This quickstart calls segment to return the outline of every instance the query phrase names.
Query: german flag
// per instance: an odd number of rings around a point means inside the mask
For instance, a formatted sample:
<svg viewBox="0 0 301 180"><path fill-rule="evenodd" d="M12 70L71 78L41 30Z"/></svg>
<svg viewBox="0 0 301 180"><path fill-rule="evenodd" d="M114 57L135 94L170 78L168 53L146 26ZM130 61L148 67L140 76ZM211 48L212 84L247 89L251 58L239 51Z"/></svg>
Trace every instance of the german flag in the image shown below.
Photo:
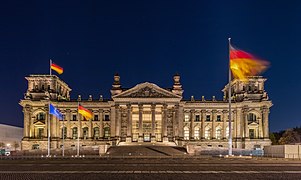
<svg viewBox="0 0 301 180"><path fill-rule="evenodd" d="M59 66L58 65L51 62L51 69L55 71L59 74L62 74L63 72L63 68Z"/></svg>
<svg viewBox="0 0 301 180"><path fill-rule="evenodd" d="M92 112L80 105L78 107L78 113L82 115L85 119L89 120L92 119Z"/></svg>
<svg viewBox="0 0 301 180"><path fill-rule="evenodd" d="M269 62L261 60L250 54L244 51L236 49L231 46L230 47L230 68L234 77L235 78L240 80L247 81L247 77L250 76L254 76L258 75L267 69L269 65Z"/></svg>

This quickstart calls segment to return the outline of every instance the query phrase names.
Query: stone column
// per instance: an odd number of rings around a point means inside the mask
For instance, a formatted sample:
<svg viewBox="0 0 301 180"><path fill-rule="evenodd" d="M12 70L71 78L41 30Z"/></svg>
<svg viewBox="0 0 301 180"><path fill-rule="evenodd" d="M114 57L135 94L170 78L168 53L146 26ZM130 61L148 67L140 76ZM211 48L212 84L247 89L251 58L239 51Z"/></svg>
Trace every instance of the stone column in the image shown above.
<svg viewBox="0 0 301 180"><path fill-rule="evenodd" d="M178 132L179 140L183 140L184 136L184 123L183 125L184 117L184 109L183 105L179 105L178 110Z"/></svg>
<svg viewBox="0 0 301 180"><path fill-rule="evenodd" d="M51 138L52 140L55 136L56 138L56 120L54 116L53 115L49 115L50 117L50 130Z"/></svg>
<svg viewBox="0 0 301 180"><path fill-rule="evenodd" d="M205 138L205 124L206 114L206 110L201 110L201 122L202 120L201 127L201 139L204 140Z"/></svg>
<svg viewBox="0 0 301 180"><path fill-rule="evenodd" d="M176 103L175 108L174 117L175 115L173 123L174 129L174 139L177 140L179 136L179 105L177 104Z"/></svg>
<svg viewBox="0 0 301 180"><path fill-rule="evenodd" d="M132 109L131 104L127 104L127 116L128 120L127 125L127 135L126 142L132 142Z"/></svg>
<svg viewBox="0 0 301 180"><path fill-rule="evenodd" d="M212 127L211 130L212 128L211 136L212 134L212 139L216 139L216 113L217 111L216 110L212 110Z"/></svg>
<svg viewBox="0 0 301 180"><path fill-rule="evenodd" d="M118 139L120 138L121 124L121 108L120 106L116 106L116 110L115 108L116 112L116 115L115 113L116 119L116 131L115 129L116 133L116 138Z"/></svg>
<svg viewBox="0 0 301 180"><path fill-rule="evenodd" d="M115 132L116 123L114 122L116 122L116 118L115 114L116 112L116 108L115 106L111 106L111 109L110 114L111 112L110 121L111 121L110 128L111 138L115 138L116 133Z"/></svg>
<svg viewBox="0 0 301 180"><path fill-rule="evenodd" d="M228 126L227 123L227 118L228 114L227 113L228 111L227 110L223 110L222 112L223 114L223 118L222 116L223 120L223 139L227 139L226 128Z"/></svg>
<svg viewBox="0 0 301 180"><path fill-rule="evenodd" d="M82 120L83 118L81 114L78 114L78 135L80 139L83 139L83 135L82 124Z"/></svg>
<svg viewBox="0 0 301 180"><path fill-rule="evenodd" d="M195 114L195 110L191 110L190 113L190 140L194 140L194 128Z"/></svg>
<svg viewBox="0 0 301 180"><path fill-rule="evenodd" d="M92 123L92 119L89 119L89 126L88 135L88 139L92 139L92 134L93 128ZM92 117L94 120L94 113L92 109L91 113L92 111Z"/></svg>
<svg viewBox="0 0 301 180"><path fill-rule="evenodd" d="M264 139L269 139L269 121L268 123L269 109L266 107L264 107L263 110L263 125L264 129L263 127L264 131Z"/></svg>
<svg viewBox="0 0 301 180"><path fill-rule="evenodd" d="M244 124L245 138L249 138L249 133L248 124L247 113L247 109L244 109L243 114Z"/></svg>
<svg viewBox="0 0 301 180"><path fill-rule="evenodd" d="M235 109L233 112L233 118L232 125L233 129L232 134L232 139L235 138L236 138L237 134L236 135L237 129L237 122L236 124L237 118L237 112Z"/></svg>
<svg viewBox="0 0 301 180"><path fill-rule="evenodd" d="M104 133L104 128L103 124L104 116L103 109L99 109L99 119L100 117L99 121L100 120L99 132L99 136L102 140L103 139Z"/></svg>
<svg viewBox="0 0 301 180"><path fill-rule="evenodd" d="M151 142L155 142L156 141L155 130L155 116L156 112L155 114L156 105L154 104L152 104L151 107L152 121L152 129L151 133L152 131L151 136Z"/></svg>
<svg viewBox="0 0 301 180"><path fill-rule="evenodd" d="M167 131L167 104L164 104L163 107L163 113L164 113L162 126L163 130L163 142L168 142Z"/></svg>
<svg viewBox="0 0 301 180"><path fill-rule="evenodd" d="M31 113L31 109L28 105L28 108L27 106L23 108L24 118L24 125L23 136L27 138L30 136L30 129ZM46 114L48 114L47 112Z"/></svg>
<svg viewBox="0 0 301 180"><path fill-rule="evenodd" d="M236 125L237 123L236 130L236 139L241 139L242 137L242 130L243 124L241 120L242 114L242 110L241 108L237 108L236 117L237 117L236 120Z"/></svg>
<svg viewBox="0 0 301 180"><path fill-rule="evenodd" d="M68 109L66 111L66 117L65 115L66 119L66 123L65 126L67 130L66 135L67 139L71 139L71 129L70 125L71 111L72 110Z"/></svg>
<svg viewBox="0 0 301 180"><path fill-rule="evenodd" d="M262 117L257 117L258 119L257 118L258 122L259 125L258 126L258 132L259 130L258 134L258 138L263 138L263 121Z"/></svg>
<svg viewBox="0 0 301 180"><path fill-rule="evenodd" d="M138 105L139 113L139 133L138 142L143 142L143 105L141 104Z"/></svg>

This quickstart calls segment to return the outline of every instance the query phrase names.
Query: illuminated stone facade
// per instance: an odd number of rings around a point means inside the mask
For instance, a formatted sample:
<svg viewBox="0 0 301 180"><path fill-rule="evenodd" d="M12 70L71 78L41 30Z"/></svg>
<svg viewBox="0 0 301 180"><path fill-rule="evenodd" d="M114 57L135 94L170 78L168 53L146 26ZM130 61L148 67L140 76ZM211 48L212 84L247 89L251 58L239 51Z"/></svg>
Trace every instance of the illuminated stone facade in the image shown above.
<svg viewBox="0 0 301 180"><path fill-rule="evenodd" d="M20 103L23 108L24 118L24 136L22 142L22 149L47 149L47 136L48 126L50 126L51 148L56 149L62 147L63 127L65 127L65 148L76 147L77 137L79 133L81 146L96 146L105 142L115 146L121 143L144 142L163 143L172 142L181 146L189 142L204 147L227 147L229 133L227 84L223 90L224 96L223 100L218 100L213 97L209 100L203 97L198 100L192 96L190 100L183 100L182 96L183 92L179 74L173 77L174 82L172 88L164 89L152 83L145 82L128 89L121 88L120 76L116 73L111 91L111 98L107 100L102 97L84 99L79 95L77 99L70 99L70 89L67 84L54 75L31 75L26 78L28 82L28 89ZM232 93L232 118L233 147L249 149L270 145L269 134L269 110L272 105L264 88L265 77L250 77L248 83L236 80L231 81ZM64 121L60 121L55 117L48 115L48 107L49 101L64 114ZM93 112L93 119L85 120L82 116L77 114L78 103L85 107ZM50 124L47 123L50 117Z"/></svg>

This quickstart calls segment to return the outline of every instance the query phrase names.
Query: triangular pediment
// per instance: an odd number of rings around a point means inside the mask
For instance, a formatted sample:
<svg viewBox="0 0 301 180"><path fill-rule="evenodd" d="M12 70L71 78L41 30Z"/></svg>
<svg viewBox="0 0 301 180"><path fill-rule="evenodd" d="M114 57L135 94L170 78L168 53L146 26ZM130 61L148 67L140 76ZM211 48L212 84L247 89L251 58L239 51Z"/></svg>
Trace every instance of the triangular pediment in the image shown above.
<svg viewBox="0 0 301 180"><path fill-rule="evenodd" d="M46 124L40 121L38 121L33 124L36 126L44 126Z"/></svg>
<svg viewBox="0 0 301 180"><path fill-rule="evenodd" d="M146 82L136 85L136 86L121 93L112 97L113 99L116 98L182 98L182 97L160 87L152 83Z"/></svg>

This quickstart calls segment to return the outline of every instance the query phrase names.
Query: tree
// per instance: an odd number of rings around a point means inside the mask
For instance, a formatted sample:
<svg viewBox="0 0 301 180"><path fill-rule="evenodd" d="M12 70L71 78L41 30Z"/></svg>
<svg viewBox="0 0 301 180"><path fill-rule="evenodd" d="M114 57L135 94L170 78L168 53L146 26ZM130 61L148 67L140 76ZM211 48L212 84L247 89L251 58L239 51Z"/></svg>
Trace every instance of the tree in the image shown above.
<svg viewBox="0 0 301 180"><path fill-rule="evenodd" d="M279 141L279 144L283 145L286 144L292 144L299 143L301 142L301 138L297 131L292 130L294 129L289 129L287 130L286 130L284 134L282 136Z"/></svg>
<svg viewBox="0 0 301 180"><path fill-rule="evenodd" d="M0 148L1 148L5 147L5 143L1 142L0 143Z"/></svg>
<svg viewBox="0 0 301 180"><path fill-rule="evenodd" d="M272 143L272 145L277 145L278 144L278 140L276 138L274 133L270 133L269 137Z"/></svg>

